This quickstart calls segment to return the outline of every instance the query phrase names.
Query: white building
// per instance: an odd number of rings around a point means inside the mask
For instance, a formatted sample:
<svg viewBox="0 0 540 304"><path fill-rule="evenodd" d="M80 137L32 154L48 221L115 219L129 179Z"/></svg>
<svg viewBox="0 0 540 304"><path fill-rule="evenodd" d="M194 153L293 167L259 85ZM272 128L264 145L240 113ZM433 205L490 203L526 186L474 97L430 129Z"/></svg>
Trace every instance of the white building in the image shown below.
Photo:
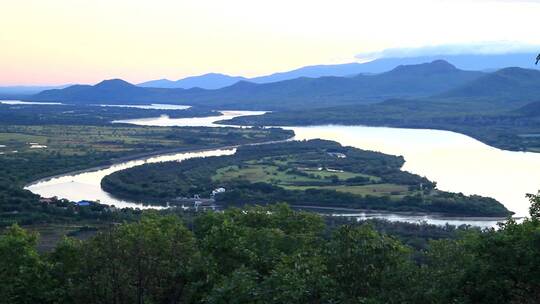
<svg viewBox="0 0 540 304"><path fill-rule="evenodd" d="M218 194L226 192L226 189L222 187L218 188L217 188L212 191L212 196L216 196L214 195Z"/></svg>

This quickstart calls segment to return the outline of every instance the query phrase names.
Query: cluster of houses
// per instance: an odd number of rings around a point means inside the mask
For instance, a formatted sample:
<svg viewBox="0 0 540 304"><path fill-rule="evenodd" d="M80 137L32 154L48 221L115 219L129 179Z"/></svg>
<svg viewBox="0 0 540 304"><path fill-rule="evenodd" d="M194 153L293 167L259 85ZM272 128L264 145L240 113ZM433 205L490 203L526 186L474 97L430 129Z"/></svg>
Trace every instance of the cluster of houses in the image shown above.
<svg viewBox="0 0 540 304"><path fill-rule="evenodd" d="M191 209L195 211L210 210L215 210L219 207L215 203L215 196L226 192L226 189L222 187L214 189L211 193L210 198L202 198L199 194L195 194L192 198L188 197L178 197L171 202L169 202L169 205L181 205L185 209Z"/></svg>
<svg viewBox="0 0 540 304"><path fill-rule="evenodd" d="M177 205L182 204L182 207L186 209L192 209L196 211L205 210L215 210L218 208L215 204L215 196L226 192L225 188L221 187L213 190L210 198L202 198L197 194L192 197L194 198L188 198L180 197L175 199L171 205ZM97 201L82 200L77 202L72 202L65 199L60 199L55 196L48 198L42 197L38 200L41 204L54 206L63 209L73 208L75 212L79 211L81 207L89 207L99 205L104 208L105 211L116 211L115 206L106 206ZM190 204L190 207L185 207L185 203Z"/></svg>
<svg viewBox="0 0 540 304"><path fill-rule="evenodd" d="M99 201L95 202L87 200L83 200L75 202L70 201L65 199L60 199L55 196L50 198L41 197L39 200L40 204L54 206L61 209L68 209L72 208L76 212L80 211L80 207L89 207L99 205L105 209L102 210L109 211L116 211L116 206L110 206L100 205Z"/></svg>

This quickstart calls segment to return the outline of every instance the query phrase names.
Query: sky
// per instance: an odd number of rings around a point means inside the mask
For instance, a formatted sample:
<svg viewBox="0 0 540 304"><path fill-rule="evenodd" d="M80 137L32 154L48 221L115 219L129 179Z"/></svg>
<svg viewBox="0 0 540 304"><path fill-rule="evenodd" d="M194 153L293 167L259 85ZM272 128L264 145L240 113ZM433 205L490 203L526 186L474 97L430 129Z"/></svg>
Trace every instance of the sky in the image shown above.
<svg viewBox="0 0 540 304"><path fill-rule="evenodd" d="M406 50L419 47L430 49L442 45L488 45L503 45L499 52L517 45L540 45L540 1L480 0L336 0L329 1L305 0L147 0L0 0L0 85L42 85L74 83L96 83L103 79L120 78L135 83L153 79L167 78L175 80L187 76L215 72L252 77L314 64L331 64L363 60L363 54L384 56L386 50Z"/></svg>

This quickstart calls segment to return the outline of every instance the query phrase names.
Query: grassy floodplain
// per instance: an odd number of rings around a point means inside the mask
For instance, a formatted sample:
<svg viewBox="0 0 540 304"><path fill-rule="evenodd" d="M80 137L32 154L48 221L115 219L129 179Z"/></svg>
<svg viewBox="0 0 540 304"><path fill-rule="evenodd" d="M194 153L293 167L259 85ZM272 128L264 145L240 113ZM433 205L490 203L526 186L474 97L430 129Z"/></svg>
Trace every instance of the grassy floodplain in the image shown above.
<svg viewBox="0 0 540 304"><path fill-rule="evenodd" d="M224 187L226 192L216 195L216 201L225 206L251 204L267 204L279 202L286 202L297 205L358 208L375 210L398 211L433 212L465 216L505 216L511 214L505 207L494 199L478 196L466 196L462 194L445 192L436 189L436 184L426 178L400 170L405 160L401 157L343 146L335 142L320 140L310 141L298 141L253 147L247 146L240 147L235 155L215 157L206 159L192 159L181 162L171 162L148 164L112 173L103 179L101 185L104 190L118 197L128 199L142 199L154 203L167 203L178 197L190 197L196 195L203 197L210 197L213 190L219 187Z"/></svg>
<svg viewBox="0 0 540 304"><path fill-rule="evenodd" d="M273 140L285 139L291 136L291 132L275 129L207 128L203 127L183 128L167 127L148 127L113 125L90 126L86 125L0 125L0 225L8 225L15 222L23 224L74 221L107 217L101 208L80 212L73 206L65 202L49 205L39 203L39 197L23 189L25 185L37 179L73 171L111 164L118 161L159 153L194 150Z"/></svg>

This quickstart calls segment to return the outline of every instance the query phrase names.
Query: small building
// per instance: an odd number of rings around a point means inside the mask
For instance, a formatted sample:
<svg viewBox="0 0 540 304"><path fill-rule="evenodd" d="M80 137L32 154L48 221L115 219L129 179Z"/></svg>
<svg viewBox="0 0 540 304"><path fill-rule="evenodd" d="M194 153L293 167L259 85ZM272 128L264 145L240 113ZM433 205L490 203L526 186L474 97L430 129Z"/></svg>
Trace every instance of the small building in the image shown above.
<svg viewBox="0 0 540 304"><path fill-rule="evenodd" d="M337 158L345 158L347 157L344 153L334 152L328 152L329 155Z"/></svg>
<svg viewBox="0 0 540 304"><path fill-rule="evenodd" d="M82 200L76 203L76 205L80 207L85 206L90 206L92 202L86 200Z"/></svg>
<svg viewBox="0 0 540 304"><path fill-rule="evenodd" d="M193 205L193 209L196 211L209 210L214 210L216 209L216 205L212 202L214 201L207 200L205 201L195 201Z"/></svg>
<svg viewBox="0 0 540 304"><path fill-rule="evenodd" d="M217 188L212 191L212 196L214 196L218 194L226 192L226 189L222 187L218 188Z"/></svg>

